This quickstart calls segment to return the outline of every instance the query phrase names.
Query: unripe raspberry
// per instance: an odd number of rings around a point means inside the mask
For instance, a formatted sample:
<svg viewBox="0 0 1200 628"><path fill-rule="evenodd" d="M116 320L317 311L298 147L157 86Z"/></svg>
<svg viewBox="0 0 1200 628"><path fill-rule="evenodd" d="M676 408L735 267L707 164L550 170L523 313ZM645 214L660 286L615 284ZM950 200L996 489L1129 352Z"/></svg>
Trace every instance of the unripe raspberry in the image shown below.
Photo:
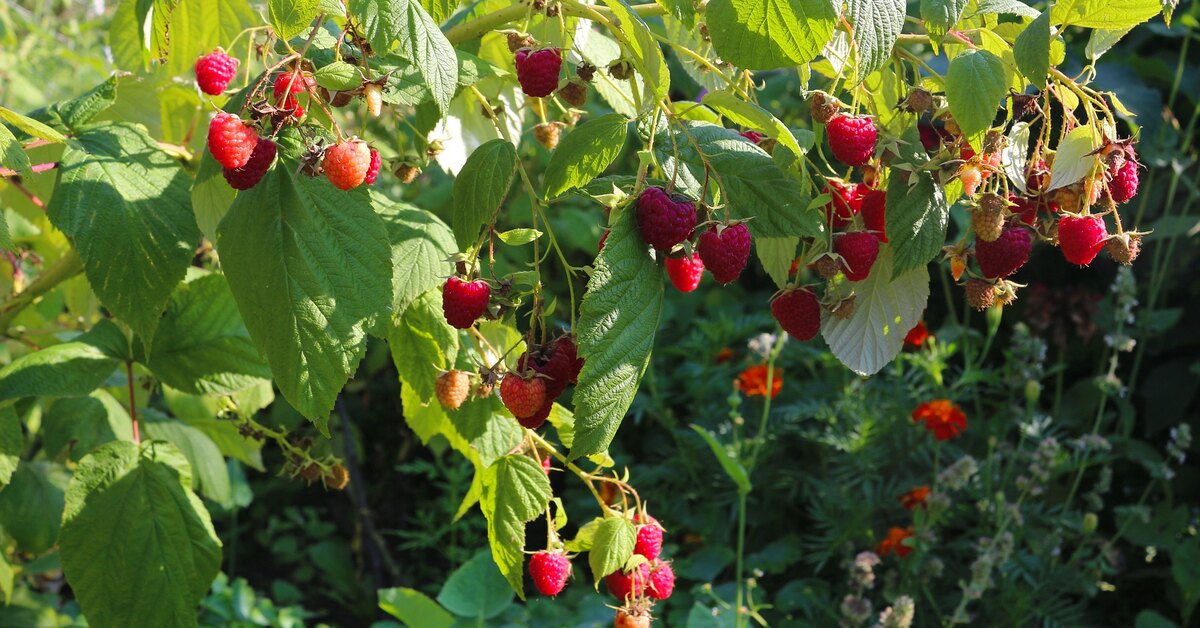
<svg viewBox="0 0 1200 628"><path fill-rule="evenodd" d="M415 165L405 162L396 167L395 173L394 173L401 183L408 184L412 183L421 173L421 169Z"/></svg>
<svg viewBox="0 0 1200 628"><path fill-rule="evenodd" d="M962 165L958 173L959 178L963 186L964 194L969 197L974 196L983 180L983 174L979 167L971 163Z"/></svg>
<svg viewBox="0 0 1200 628"><path fill-rule="evenodd" d="M532 555L529 564L529 572L534 583L539 592L547 596L556 596L563 590L571 574L571 563L565 554L560 551L542 551Z"/></svg>
<svg viewBox="0 0 1200 628"><path fill-rule="evenodd" d="M581 81L575 80L571 80L558 90L558 96L569 106L578 109L585 107L588 95L587 85Z"/></svg>
<svg viewBox="0 0 1200 628"><path fill-rule="evenodd" d="M247 164L259 140L258 135L253 128L245 124L237 115L221 112L216 115L210 123L207 137L209 150L218 163L227 168L240 168Z"/></svg>
<svg viewBox="0 0 1200 628"><path fill-rule="evenodd" d="M336 187L342 190L348 190L354 188L363 183L371 164L371 150L367 144L360 140L347 140L328 148L325 153L322 163L322 168L329 181Z"/></svg>
<svg viewBox="0 0 1200 628"><path fill-rule="evenodd" d="M913 88L908 95L902 104L902 108L907 111L919 115L931 110L933 107L934 103L932 94L926 90L921 88Z"/></svg>
<svg viewBox="0 0 1200 628"><path fill-rule="evenodd" d="M978 206L971 209L971 217L972 227L980 241L991 242L999 238L1004 226L1007 209L1007 203L998 195L989 193L981 196Z"/></svg>
<svg viewBox="0 0 1200 628"><path fill-rule="evenodd" d="M559 122L547 122L537 124L533 130L535 138L542 146L548 150L552 151L557 147L560 142L563 124Z"/></svg>
<svg viewBox="0 0 1200 628"><path fill-rule="evenodd" d="M507 42L510 52L515 53L524 48L533 48L536 44L536 40L528 34L513 32L507 33Z"/></svg>
<svg viewBox="0 0 1200 628"><path fill-rule="evenodd" d="M664 189L657 187L647 187L637 199L636 218L638 226L644 240L658 250L665 253L689 237L696 224L696 206L691 200L679 195L668 195Z"/></svg>
<svg viewBox="0 0 1200 628"><path fill-rule="evenodd" d="M1106 251L1111 259L1123 265L1131 265L1133 261L1137 258L1140 252L1141 234L1128 232L1112 236L1107 242L1106 247Z"/></svg>
<svg viewBox="0 0 1200 628"><path fill-rule="evenodd" d="M247 163L239 168L223 168L222 174L231 187L237 190L247 190L257 185L273 163L276 156L277 147L274 142L263 137L256 144Z"/></svg>
<svg viewBox="0 0 1200 628"><path fill-rule="evenodd" d="M435 392L440 404L447 409L456 410L464 403L470 392L470 377L465 371L452 370L441 374L435 381Z"/></svg>
<svg viewBox="0 0 1200 628"><path fill-rule="evenodd" d="M840 103L834 98L823 92L818 91L813 93L810 99L810 107L811 115L814 121L819 124L827 124L838 114L840 107Z"/></svg>
<svg viewBox="0 0 1200 628"><path fill-rule="evenodd" d="M537 50L521 49L516 52L515 59L518 80L525 94L532 97L545 97L551 95L558 85L562 61L560 49L554 48L544 48Z"/></svg>
<svg viewBox="0 0 1200 628"><path fill-rule="evenodd" d="M814 266L817 272L820 277L827 280L832 279L838 275L841 271L841 265L840 261L830 254L823 254L815 261Z"/></svg>
<svg viewBox="0 0 1200 628"><path fill-rule="evenodd" d="M652 616L648 605L641 603L635 603L617 609L614 620L613 628L650 628L652 620Z"/></svg>
<svg viewBox="0 0 1200 628"><path fill-rule="evenodd" d="M836 115L828 123L826 129L828 135L830 147L836 159L850 166L862 166L867 164L873 155L878 135L874 120L868 117L854 117L847 115Z"/></svg>
<svg viewBox="0 0 1200 628"><path fill-rule="evenodd" d="M634 66L629 60L618 60L609 65L608 70L609 75L614 79L619 80L631 80L634 74Z"/></svg>
<svg viewBox="0 0 1200 628"><path fill-rule="evenodd" d="M774 317L788 334L800 341L806 341L815 337L820 332L821 316L821 309L820 304L813 292L807 288L785 291L771 302L771 310Z"/></svg>
<svg viewBox="0 0 1200 628"><path fill-rule="evenodd" d="M347 468L341 464L335 464L330 469L328 474L324 479L326 486L336 490L342 490L350 483L350 477Z"/></svg>
<svg viewBox="0 0 1200 628"><path fill-rule="evenodd" d="M993 306L996 301L996 289L993 281L975 278L969 278L965 286L965 292L968 305L978 310L984 310Z"/></svg>
<svg viewBox="0 0 1200 628"><path fill-rule="evenodd" d="M468 329L481 317L485 314L490 301L491 289L490 285L484 280L465 281L456 276L451 276L443 286L443 311L447 322L453 327L460 329Z"/></svg>
<svg viewBox="0 0 1200 628"><path fill-rule="evenodd" d="M368 111L372 117L376 117L380 115L382 104L382 87L376 83L366 83L363 87L363 98L366 103Z"/></svg>
<svg viewBox="0 0 1200 628"><path fill-rule="evenodd" d="M198 86L206 94L215 96L222 94L236 74L239 64L239 60L226 54L223 49L218 48L212 52L200 58L195 62L194 70Z"/></svg>
<svg viewBox="0 0 1200 628"><path fill-rule="evenodd" d="M751 249L751 235L744 222L727 225L715 225L711 227L700 236L697 248L701 260L717 282L724 285L735 281L746 267Z"/></svg>

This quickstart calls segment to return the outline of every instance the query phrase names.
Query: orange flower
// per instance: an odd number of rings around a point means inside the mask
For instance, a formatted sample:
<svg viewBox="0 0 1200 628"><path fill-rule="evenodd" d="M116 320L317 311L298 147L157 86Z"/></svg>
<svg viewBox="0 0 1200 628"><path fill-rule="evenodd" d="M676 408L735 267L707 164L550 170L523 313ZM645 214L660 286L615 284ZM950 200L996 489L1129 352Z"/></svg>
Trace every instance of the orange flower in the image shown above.
<svg viewBox="0 0 1200 628"><path fill-rule="evenodd" d="M718 364L726 362L732 359L736 356L735 352L729 347L723 347L718 353L715 358L715 360Z"/></svg>
<svg viewBox="0 0 1200 628"><path fill-rule="evenodd" d="M749 396L766 396L768 373L768 366L764 364L750 367L740 373L736 382L737 389ZM772 372L771 391L770 397L773 399L781 390L783 384L782 371L776 367Z"/></svg>
<svg viewBox="0 0 1200 628"><path fill-rule="evenodd" d="M931 336L925 322L922 320L915 325L906 335L903 341L905 346L916 348L922 347Z"/></svg>
<svg viewBox="0 0 1200 628"><path fill-rule="evenodd" d="M928 486L923 485L914 488L900 496L899 500L906 510L911 511L918 505L924 505L926 499L929 495L931 491Z"/></svg>
<svg viewBox="0 0 1200 628"><path fill-rule="evenodd" d="M959 406L946 399L939 399L920 404L912 413L913 420L917 422L924 421L927 429L933 433L935 438L940 441L950 440L959 436L967 427L966 415Z"/></svg>
<svg viewBox="0 0 1200 628"><path fill-rule="evenodd" d="M904 544L903 541L913 536L913 528L910 526L906 528L890 527L886 536L876 547L875 553L880 556L885 556L891 553L895 553L898 557L903 558L910 554L914 548Z"/></svg>

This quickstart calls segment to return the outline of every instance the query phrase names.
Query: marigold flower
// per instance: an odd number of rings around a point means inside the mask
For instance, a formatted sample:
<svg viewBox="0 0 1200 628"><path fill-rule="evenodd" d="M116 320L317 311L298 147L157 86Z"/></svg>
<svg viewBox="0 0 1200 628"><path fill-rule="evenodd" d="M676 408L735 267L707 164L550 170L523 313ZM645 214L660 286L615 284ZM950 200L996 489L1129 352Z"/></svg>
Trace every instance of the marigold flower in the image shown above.
<svg viewBox="0 0 1200 628"><path fill-rule="evenodd" d="M737 389L747 396L767 396L768 365L763 364L750 367L740 373L736 382ZM770 397L773 399L781 390L783 384L782 371L776 367L772 372Z"/></svg>
<svg viewBox="0 0 1200 628"><path fill-rule="evenodd" d="M902 528L892 526L888 531L886 536L877 546L875 552L881 557L889 554L894 553L900 558L904 558L912 552L913 548L903 544L903 541L913 536L913 527Z"/></svg>
<svg viewBox="0 0 1200 628"><path fill-rule="evenodd" d="M906 510L911 511L918 505L924 505L931 492L930 488L926 485L922 485L914 488L899 497L899 501Z"/></svg>
<svg viewBox="0 0 1200 628"><path fill-rule="evenodd" d="M931 336L925 322L922 320L915 325L906 335L903 342L906 347L919 348L923 346Z"/></svg>
<svg viewBox="0 0 1200 628"><path fill-rule="evenodd" d="M946 399L938 399L920 404L912 413L913 420L917 422L925 421L925 427L932 432L938 441L950 440L959 436L967 427L966 415L958 405Z"/></svg>

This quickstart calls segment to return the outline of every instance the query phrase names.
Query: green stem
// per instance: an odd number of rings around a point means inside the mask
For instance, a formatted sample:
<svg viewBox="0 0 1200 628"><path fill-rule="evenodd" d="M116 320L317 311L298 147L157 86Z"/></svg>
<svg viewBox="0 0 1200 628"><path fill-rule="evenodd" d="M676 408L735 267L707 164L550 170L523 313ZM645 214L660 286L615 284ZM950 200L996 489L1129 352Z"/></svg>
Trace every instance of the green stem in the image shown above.
<svg viewBox="0 0 1200 628"><path fill-rule="evenodd" d="M741 628L747 625L746 614L743 613L743 602L745 594L745 584L743 579L745 535L747 511L747 492L739 491L738 518L738 532L735 575L736 581L735 616L735 628Z"/></svg>
<svg viewBox="0 0 1200 628"><path fill-rule="evenodd" d="M62 255L58 261L44 271L19 294L0 307L0 332L7 332L13 321L24 309L30 305L39 297L55 288L59 284L83 271L83 264L76 251L72 248Z"/></svg>

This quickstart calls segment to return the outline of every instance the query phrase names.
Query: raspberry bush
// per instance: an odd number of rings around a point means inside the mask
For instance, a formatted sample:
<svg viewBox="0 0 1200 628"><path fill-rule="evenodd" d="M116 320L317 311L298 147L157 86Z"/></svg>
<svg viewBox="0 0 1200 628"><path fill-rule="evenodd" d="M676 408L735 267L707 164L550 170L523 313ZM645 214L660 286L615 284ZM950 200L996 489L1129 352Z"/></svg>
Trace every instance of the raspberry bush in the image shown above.
<svg viewBox="0 0 1200 628"><path fill-rule="evenodd" d="M669 518L609 452L644 395L643 377L664 341L658 330L717 334L704 320L679 319L665 285L718 302L740 300L757 281L771 288L742 306L818 360L838 361L846 377L883 377L904 367L903 349L942 346L912 339L939 284L958 310L986 310L990 349L1003 309L1028 294L1023 278L1051 267L1085 267L1103 259L1134 266L1151 231L1134 208L1150 182L1130 107L1094 62L1148 19L1167 32L1177 4L1170 0L981 1L665 0L640 4L562 0L263 2L126 0L97 17L109 33L98 86L35 106L0 108L3 203L0 242L11 268L11 294L0 309L6 348L0 388L0 488L36 503L45 531L6 520L0 581L6 600L27 566L55 559L89 626L190 625L223 564L214 513L237 512L244 466L330 490L351 490L358 512L367 512L347 400L362 391L357 374L389 369L408 428L425 445L459 455L472 472L453 517L477 517L489 552L462 565L435 602L412 589L381 589L383 610L412 625L448 625L456 616L492 619L507 607L470 587L499 578L516 594L565 595L604 582L616 625L646 625L698 571L677 568ZM771 340L764 370L742 373L738 393L765 397L760 431L720 436L694 425L737 497L741 542L784 341ZM714 593L721 626L765 622L738 544L733 590ZM889 528L873 557L924 555L927 488L904 501L917 526ZM967 415L946 399L913 415L942 441L960 437ZM870 559L863 557L840 619L859 625ZM881 626L910 625L914 600L893 596ZM969 596L944 622L966 623ZM1199 596L1184 587L1185 621ZM1088 36L1085 61L1069 45ZM368 524L363 544L381 544Z"/></svg>

